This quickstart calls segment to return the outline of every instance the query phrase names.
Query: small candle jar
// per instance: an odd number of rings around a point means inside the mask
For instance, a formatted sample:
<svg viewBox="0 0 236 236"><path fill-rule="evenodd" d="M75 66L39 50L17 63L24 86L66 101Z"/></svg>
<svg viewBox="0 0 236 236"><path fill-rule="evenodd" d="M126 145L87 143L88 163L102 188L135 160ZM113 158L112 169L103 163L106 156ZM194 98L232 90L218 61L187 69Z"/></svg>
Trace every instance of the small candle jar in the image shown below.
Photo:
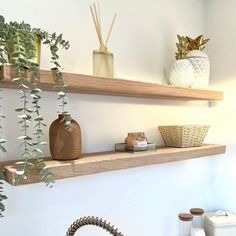
<svg viewBox="0 0 236 236"><path fill-rule="evenodd" d="M98 50L94 50L93 53L93 75L95 75L105 77L113 77L114 74L113 69L114 65L113 58L113 54L109 52L108 52L106 47L100 47L100 49Z"/></svg>
<svg viewBox="0 0 236 236"><path fill-rule="evenodd" d="M136 149L142 151L147 150L147 138L145 136L144 132L131 132L133 133L128 133L128 137L125 139L126 149L132 151L134 151L136 146Z"/></svg>
<svg viewBox="0 0 236 236"><path fill-rule="evenodd" d="M180 215L179 213L179 236L190 236L191 231L192 223L193 216L190 214L185 213L181 213Z"/></svg>

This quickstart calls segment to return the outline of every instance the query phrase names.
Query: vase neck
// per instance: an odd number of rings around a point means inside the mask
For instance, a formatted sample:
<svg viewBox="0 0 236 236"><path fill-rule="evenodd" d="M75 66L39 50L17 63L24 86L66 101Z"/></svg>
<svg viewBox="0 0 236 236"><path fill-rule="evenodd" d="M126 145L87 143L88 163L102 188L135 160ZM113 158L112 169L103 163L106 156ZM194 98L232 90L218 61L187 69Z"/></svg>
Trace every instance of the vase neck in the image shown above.
<svg viewBox="0 0 236 236"><path fill-rule="evenodd" d="M59 114L58 117L60 119L64 119L65 118L69 120L72 120L71 115L67 113L65 114Z"/></svg>

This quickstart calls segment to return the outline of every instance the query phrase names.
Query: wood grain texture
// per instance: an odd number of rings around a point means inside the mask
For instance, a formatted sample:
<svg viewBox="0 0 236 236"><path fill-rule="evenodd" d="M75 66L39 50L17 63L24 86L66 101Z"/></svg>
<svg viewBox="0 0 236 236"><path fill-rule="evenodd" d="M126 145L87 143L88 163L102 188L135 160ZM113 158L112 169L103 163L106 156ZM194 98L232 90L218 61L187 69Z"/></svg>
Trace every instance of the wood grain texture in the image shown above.
<svg viewBox="0 0 236 236"><path fill-rule="evenodd" d="M221 154L225 153L225 145L205 144L201 147L185 148L180 148L160 147L155 151L138 152L138 153L109 152L88 154L83 154L81 158L76 160L70 161L65 161L45 160L45 163L48 167L54 174L56 179L60 179L72 177L79 176L94 174L108 171L125 169L144 166L185 160ZM5 167L5 178L7 182L13 185L17 185L14 181L15 177L15 171L18 165L13 162L10 165L9 161ZM29 177L27 181L20 184L27 184L32 183L41 182L41 180L37 169L35 169L29 173Z"/></svg>
<svg viewBox="0 0 236 236"><path fill-rule="evenodd" d="M150 98L157 99L167 99L194 100L223 100L223 92L207 90L175 87L168 85L162 85L151 83L147 83L143 82L112 78L108 78L86 75L77 74L69 73L63 73L65 82L68 86L67 88L67 92L76 93L103 95L119 96L132 97ZM0 87L7 88L15 88L18 86L14 83L10 81L15 76L10 64L6 64L1 67L0 80ZM50 70L46 70L40 69L40 89L47 91L54 91L53 86L55 85L52 74Z"/></svg>

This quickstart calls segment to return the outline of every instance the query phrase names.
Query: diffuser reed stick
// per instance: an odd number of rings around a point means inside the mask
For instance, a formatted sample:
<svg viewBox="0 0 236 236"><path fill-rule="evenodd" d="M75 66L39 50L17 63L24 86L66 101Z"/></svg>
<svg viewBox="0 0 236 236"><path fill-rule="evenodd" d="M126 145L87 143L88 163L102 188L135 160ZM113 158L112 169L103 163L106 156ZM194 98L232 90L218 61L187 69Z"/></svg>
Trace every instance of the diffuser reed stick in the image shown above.
<svg viewBox="0 0 236 236"><path fill-rule="evenodd" d="M110 27L108 35L105 43L105 47L106 47L111 33L113 26L115 22L116 16L118 15L115 14L113 18L112 23Z"/></svg>
<svg viewBox="0 0 236 236"><path fill-rule="evenodd" d="M101 48L102 46L102 42L101 35L98 28L99 26L98 27L97 22L95 18L95 14L93 10L92 6L90 6L90 9L92 17L95 27L98 37Z"/></svg>
<svg viewBox="0 0 236 236"><path fill-rule="evenodd" d="M106 50L107 45L110 37L111 32L113 28L113 26L115 22L117 14L114 14L114 16L106 39L105 44L104 43L102 35L101 19L100 10L99 2L97 6L96 5L94 2L92 6L90 4L90 9L92 17L94 23L98 38L100 45L100 49L102 50Z"/></svg>

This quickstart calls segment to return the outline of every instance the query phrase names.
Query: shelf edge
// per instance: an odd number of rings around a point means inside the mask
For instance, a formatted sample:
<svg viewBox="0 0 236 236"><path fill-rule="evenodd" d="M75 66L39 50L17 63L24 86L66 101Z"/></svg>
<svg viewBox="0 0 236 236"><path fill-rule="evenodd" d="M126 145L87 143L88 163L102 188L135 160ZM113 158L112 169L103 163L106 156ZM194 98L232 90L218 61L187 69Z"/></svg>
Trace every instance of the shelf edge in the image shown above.
<svg viewBox="0 0 236 236"><path fill-rule="evenodd" d="M200 147L190 148L160 148L155 151L146 152L140 153L127 153L107 152L99 154L94 154L84 155L83 158L73 161L66 161L62 162L58 161L50 160L45 161L45 163L48 167L54 174L56 180L66 178L100 173L117 170L133 168L144 166L153 165L186 160L221 154L225 153L226 148L225 145L210 144L206 144ZM5 177L6 181L12 185L19 185L14 182L15 176L15 170L17 166L13 163L9 164L5 168ZM26 182L18 184L29 184L33 183L42 182L36 168L29 173L29 178Z"/></svg>

